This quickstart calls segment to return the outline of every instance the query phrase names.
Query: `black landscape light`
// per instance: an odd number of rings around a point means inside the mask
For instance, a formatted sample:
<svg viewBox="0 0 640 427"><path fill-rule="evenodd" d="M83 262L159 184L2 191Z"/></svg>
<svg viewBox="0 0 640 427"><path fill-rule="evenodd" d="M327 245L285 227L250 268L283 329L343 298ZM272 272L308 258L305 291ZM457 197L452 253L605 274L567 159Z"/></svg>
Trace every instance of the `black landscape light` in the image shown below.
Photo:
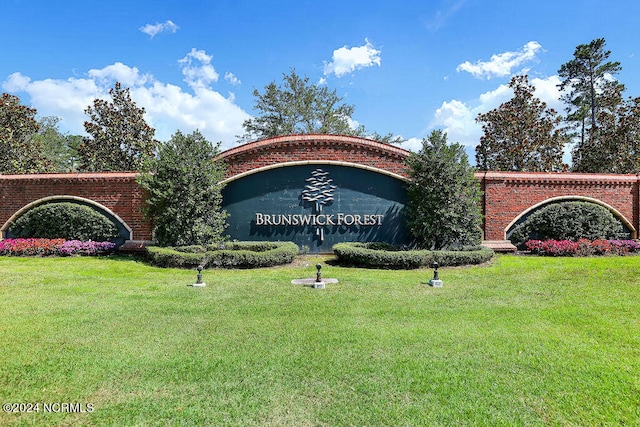
<svg viewBox="0 0 640 427"><path fill-rule="evenodd" d="M198 265L197 270L198 271L196 283L190 286L197 287L205 287L206 285L207 284L202 281L202 270L204 269L203 265Z"/></svg>
<svg viewBox="0 0 640 427"><path fill-rule="evenodd" d="M429 280L429 285L433 287L442 287L443 283L442 280L440 280L438 272L438 268L439 266L438 262L434 261L432 265L434 269L434 274L433 278Z"/></svg>

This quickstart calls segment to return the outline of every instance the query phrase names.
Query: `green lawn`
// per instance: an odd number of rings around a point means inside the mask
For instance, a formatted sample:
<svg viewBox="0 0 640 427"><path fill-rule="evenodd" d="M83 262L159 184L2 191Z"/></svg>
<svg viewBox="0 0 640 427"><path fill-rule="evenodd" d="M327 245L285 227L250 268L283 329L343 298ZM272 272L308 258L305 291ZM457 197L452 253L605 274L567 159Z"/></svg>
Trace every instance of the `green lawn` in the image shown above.
<svg viewBox="0 0 640 427"><path fill-rule="evenodd" d="M428 287L431 270L382 271L323 266L323 276L341 280L323 290L290 284L291 279L315 276L316 257L289 267L252 270L204 271L205 288L192 288L197 272L154 268L128 259L46 258L40 259L0 257L0 403L40 403L39 413L0 413L0 425L123 425L387 426L640 425L640 257L560 258L500 256L487 266L440 269L443 288ZM80 404L85 413L63 412L61 403ZM44 413L44 403L61 411Z"/></svg>

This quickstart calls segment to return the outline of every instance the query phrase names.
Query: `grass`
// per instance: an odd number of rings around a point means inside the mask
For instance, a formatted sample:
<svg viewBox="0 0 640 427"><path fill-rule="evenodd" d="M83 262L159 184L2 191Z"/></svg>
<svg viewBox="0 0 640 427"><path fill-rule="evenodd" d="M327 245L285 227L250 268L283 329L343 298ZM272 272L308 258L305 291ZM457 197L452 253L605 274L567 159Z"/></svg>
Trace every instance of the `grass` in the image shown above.
<svg viewBox="0 0 640 427"><path fill-rule="evenodd" d="M258 426L428 425L432 426L639 425L640 414L640 257L560 258L501 256L486 266L439 269L444 288L428 287L431 270L387 271L342 268L324 264L323 277L337 277L341 282L321 291L289 283L294 278L315 277L315 263L326 258L310 257L291 266L256 270L205 270L206 288L192 288L197 272L150 267L126 258L0 258L0 403L41 403L40 413L0 413L0 425L235 425ZM89 403L94 411L82 413L43 412L43 403Z"/></svg>

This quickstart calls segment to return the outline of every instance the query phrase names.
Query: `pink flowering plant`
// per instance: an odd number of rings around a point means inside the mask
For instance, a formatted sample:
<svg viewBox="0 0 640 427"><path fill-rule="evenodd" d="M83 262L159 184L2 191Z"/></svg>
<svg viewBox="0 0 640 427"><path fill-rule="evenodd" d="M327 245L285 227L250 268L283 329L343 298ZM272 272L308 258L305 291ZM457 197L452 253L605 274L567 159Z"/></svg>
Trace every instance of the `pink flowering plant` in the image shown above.
<svg viewBox="0 0 640 427"><path fill-rule="evenodd" d="M633 240L615 240L597 239L592 241L587 239L579 239L578 241L566 240L530 240L525 243L526 248L533 254L544 256L582 256L605 255L625 255L640 251L640 242Z"/></svg>
<svg viewBox="0 0 640 427"><path fill-rule="evenodd" d="M111 242L78 241L74 240L68 241L64 239L22 238L0 240L0 255L19 256L47 256L58 255L62 256L79 255L96 255L108 253L115 249L115 244Z"/></svg>
<svg viewBox="0 0 640 427"><path fill-rule="evenodd" d="M111 242L80 241L80 240L69 240L61 244L58 248L60 255L94 255L109 252L115 248L115 244Z"/></svg>

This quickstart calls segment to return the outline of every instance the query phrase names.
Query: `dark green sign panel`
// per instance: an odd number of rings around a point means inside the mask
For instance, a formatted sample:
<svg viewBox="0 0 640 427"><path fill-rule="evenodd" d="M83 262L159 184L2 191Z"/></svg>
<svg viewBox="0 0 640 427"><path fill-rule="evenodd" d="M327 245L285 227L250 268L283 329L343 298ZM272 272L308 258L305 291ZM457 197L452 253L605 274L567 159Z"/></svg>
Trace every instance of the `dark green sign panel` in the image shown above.
<svg viewBox="0 0 640 427"><path fill-rule="evenodd" d="M231 239L246 240L292 241L299 246L308 248L310 252L329 252L335 243L349 241L369 242L374 241L400 245L409 243L409 236L405 222L404 212L407 196L403 181L392 176L360 168L328 164L311 164L280 167L251 174L229 182L223 192L223 206L229 214L227 233Z"/></svg>

